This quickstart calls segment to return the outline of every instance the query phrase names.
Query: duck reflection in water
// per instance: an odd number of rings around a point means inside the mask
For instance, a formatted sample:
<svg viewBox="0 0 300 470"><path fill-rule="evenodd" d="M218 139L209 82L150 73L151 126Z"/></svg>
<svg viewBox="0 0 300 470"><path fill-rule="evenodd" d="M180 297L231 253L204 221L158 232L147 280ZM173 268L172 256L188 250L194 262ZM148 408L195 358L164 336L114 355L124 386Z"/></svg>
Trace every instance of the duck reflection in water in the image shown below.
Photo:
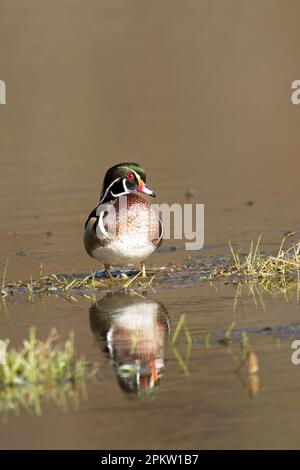
<svg viewBox="0 0 300 470"><path fill-rule="evenodd" d="M135 293L129 293L121 292L107 295L90 307L90 323L91 329L97 341L101 342L105 341L105 348L113 362L120 387L125 391L142 395L149 394L159 385L164 366L164 347L169 336L170 328L169 316L166 309L162 304Z"/></svg>

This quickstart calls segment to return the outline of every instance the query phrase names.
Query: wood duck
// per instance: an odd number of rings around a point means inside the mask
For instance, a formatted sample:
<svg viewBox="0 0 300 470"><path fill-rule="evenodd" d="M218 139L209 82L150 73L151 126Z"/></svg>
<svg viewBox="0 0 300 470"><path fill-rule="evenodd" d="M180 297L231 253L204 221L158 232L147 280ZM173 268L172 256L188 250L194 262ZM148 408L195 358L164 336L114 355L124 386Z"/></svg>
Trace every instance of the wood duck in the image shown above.
<svg viewBox="0 0 300 470"><path fill-rule="evenodd" d="M140 263L142 277L146 276L144 260L160 246L162 239L162 224L152 206L140 193L155 197L155 193L146 185L146 177L144 169L136 163L120 163L110 168L105 176L98 205L91 211L85 224L84 239L84 244L87 252L90 256L104 264L107 275L112 279L111 266L132 266Z"/></svg>

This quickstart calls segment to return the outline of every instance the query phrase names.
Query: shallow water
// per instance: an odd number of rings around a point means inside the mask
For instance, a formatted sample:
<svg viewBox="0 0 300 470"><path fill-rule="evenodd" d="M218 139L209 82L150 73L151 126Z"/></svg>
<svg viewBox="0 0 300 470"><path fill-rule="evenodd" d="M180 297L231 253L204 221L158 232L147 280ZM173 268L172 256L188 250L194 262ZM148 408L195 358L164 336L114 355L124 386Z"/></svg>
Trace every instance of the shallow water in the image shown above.
<svg viewBox="0 0 300 470"><path fill-rule="evenodd" d="M0 218L0 270L9 256L7 280L37 278L42 260L44 273L87 273L100 267L83 252L82 227L86 216L98 200L103 173L115 162L136 160L146 167L149 184L159 196L159 202L186 202L185 193L191 188L197 193L194 202L205 203L205 248L199 253L185 252L184 241L168 240L148 262L156 266L202 259L218 263L228 255L228 240L244 249L262 233L262 248L276 252L285 231L299 231L298 203L299 181L299 110L290 104L290 83L297 78L298 1L291 1L288 9L276 0L246 2L241 0L187 2L184 9L178 0L153 3L139 0L125 3L120 0L82 1L29 1L2 0L0 8L0 78L7 82L7 105L0 107ZM147 293L146 332L139 324L139 334L150 336L141 350L149 348L158 361L151 389L148 374L143 383L152 393L141 393L132 377L132 392L125 391L114 358L106 351L109 320L97 337L97 321L91 329L91 301L80 296L75 304L60 297L32 298L16 294L0 305L1 338L9 338L13 346L19 346L33 324L44 339L55 326L63 339L73 329L77 349L88 361L99 363L99 375L87 381L87 397L82 394L77 408L70 404L67 412L51 401L42 403L43 415L37 417L31 407L16 416L11 413L0 417L0 448L254 448L298 447L300 369L291 364L291 341L298 337L299 305L295 291L289 297L264 295L264 305L245 289L235 306L236 287L219 282L212 286L195 273L162 282ZM244 369L238 375L235 360L241 361L240 341L234 341L227 347L218 341L234 320L236 332L246 331L260 363L258 377L251 378ZM175 352L170 339L183 312L192 341L188 360L186 338L181 334ZM117 347L118 360L132 360L127 338ZM167 312L157 327L156 307ZM104 293L96 295L101 318ZM211 334L210 349L203 343L206 335Z"/></svg>
<svg viewBox="0 0 300 470"><path fill-rule="evenodd" d="M35 299L33 304L21 298L16 302L7 302L6 314L1 314L1 330L4 337L10 337L13 344L18 344L27 334L29 325L37 325L40 338L45 338L54 324L63 338L71 330L75 331L77 351L100 366L97 376L87 381L87 397L82 393L77 409L70 400L69 411L63 411L58 405L42 400L42 416L37 416L30 407L18 416L4 414L1 419L1 448L44 448L220 448L237 447L241 448L288 447L299 446L297 410L300 379L297 367L291 364L291 343L295 336L288 324L298 324L299 303L292 299L289 303L282 299L265 298L265 309L254 306L252 299L246 297L233 313L235 287L220 285L218 294L211 286L201 283L196 287L182 289L182 295L174 295L174 289L167 289L147 295L146 300L136 295L98 296L94 306L86 299L81 298L76 304L57 298ZM249 376L245 367L238 374L234 356L239 363L242 355L239 342L234 342L237 329L248 332L251 347L257 355L260 369L257 377ZM193 340L188 359L186 338L181 332L175 351L168 336L169 323L172 332L180 319L182 312L186 312L186 323ZM160 359L157 369L161 378L153 385L141 369L154 358ZM129 379L119 367L132 364L137 358L141 359L140 384L134 372ZM233 342L227 347L219 341L233 320L237 326L232 334ZM111 323L106 319L109 311L115 328L111 356L106 349ZM135 358L130 352L130 328L136 331L138 345ZM157 310L161 312L160 329L152 330L151 315L157 316ZM205 346L204 339L206 334L211 334L210 347ZM156 348L161 337L165 340L163 349ZM122 330L121 314L126 322L126 331ZM136 319L137 312L143 316L143 321Z"/></svg>

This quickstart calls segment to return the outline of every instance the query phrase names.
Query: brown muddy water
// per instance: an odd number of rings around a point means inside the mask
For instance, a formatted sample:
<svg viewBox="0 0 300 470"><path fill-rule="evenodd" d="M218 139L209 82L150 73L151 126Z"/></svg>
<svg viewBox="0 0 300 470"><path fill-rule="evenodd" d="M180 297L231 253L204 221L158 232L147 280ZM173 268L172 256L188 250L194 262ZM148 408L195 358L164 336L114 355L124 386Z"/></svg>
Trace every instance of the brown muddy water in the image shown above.
<svg viewBox="0 0 300 470"><path fill-rule="evenodd" d="M0 79L7 83L7 105L0 105L0 212L1 216L0 249L1 272L8 257L7 280L37 278L41 261L45 272L86 274L100 267L84 253L81 230L86 216L97 202L104 171L119 161L138 161L146 168L149 184L157 193L159 202L186 202L185 192L192 189L196 194L194 202L205 203L205 248L198 253L184 251L184 241L170 240L148 262L155 266L185 262L188 258L220 263L228 253L228 240L244 249L262 233L263 248L271 252L277 250L284 232L298 230L300 108L291 104L291 82L299 78L298 50L300 2L228 0L153 1L31 0L0 0ZM299 304L295 291L288 296L264 294L263 301L253 298L245 287L236 303L237 286L194 278L187 282L176 275L147 291L146 297L97 294L93 302L79 295L76 302L67 302L63 297L15 295L0 304L0 338L9 338L12 346L19 346L33 324L37 327L38 337L45 338L53 326L63 338L74 330L77 353L100 366L97 375L86 382L86 392L81 392L77 403L62 407L49 398L42 399L42 414L38 417L29 403L19 414L0 412L0 448L76 448L109 449L166 448L300 448L299 411L300 368L291 364L291 342L300 337ZM259 374L236 373L241 355L240 342L234 339L244 330L259 361ZM183 312L192 341L190 349L182 332L175 350L170 341ZM233 321L235 325L229 348L219 341ZM134 356L128 343L134 333L138 346ZM139 359L140 370L133 369ZM151 373L144 373L145 363Z"/></svg>

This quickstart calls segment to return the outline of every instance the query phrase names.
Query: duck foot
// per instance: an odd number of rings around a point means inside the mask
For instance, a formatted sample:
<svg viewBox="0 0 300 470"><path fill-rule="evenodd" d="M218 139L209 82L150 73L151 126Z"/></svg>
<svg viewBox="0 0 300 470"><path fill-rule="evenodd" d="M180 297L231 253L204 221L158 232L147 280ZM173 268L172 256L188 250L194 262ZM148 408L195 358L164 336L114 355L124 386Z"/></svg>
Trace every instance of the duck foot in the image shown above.
<svg viewBox="0 0 300 470"><path fill-rule="evenodd" d="M143 261L141 264L141 277L146 278L144 277L148 277L146 275L146 271L145 264Z"/></svg>

